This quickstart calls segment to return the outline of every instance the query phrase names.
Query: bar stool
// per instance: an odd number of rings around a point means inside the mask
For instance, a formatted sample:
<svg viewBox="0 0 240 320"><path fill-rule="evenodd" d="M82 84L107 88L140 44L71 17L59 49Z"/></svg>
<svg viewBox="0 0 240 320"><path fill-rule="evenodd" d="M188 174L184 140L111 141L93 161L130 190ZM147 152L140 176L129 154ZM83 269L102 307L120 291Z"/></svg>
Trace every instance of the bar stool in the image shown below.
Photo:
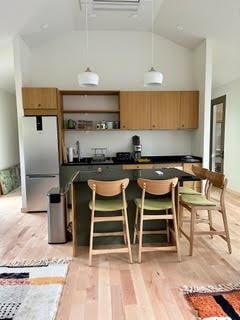
<svg viewBox="0 0 240 320"><path fill-rule="evenodd" d="M135 225L134 238L134 243L136 243L136 236L139 240L138 261L141 264L141 258L142 252L159 251L177 251L178 257L178 261L181 261L181 255L180 251L178 231L176 211L175 196L175 190L178 182L177 178L166 180L151 180L139 178L137 181L142 190L142 195L141 199L135 199L136 209ZM168 228L174 234L175 238L176 245L168 246L143 246L143 234L161 234L163 233L168 234ZM144 221L149 220L165 220L167 224L167 230L165 231L154 230L150 231L144 231L143 228ZM146 199L145 196L146 193L153 195L158 196L166 195L170 193L172 194L166 198L156 198ZM157 214L146 214L144 210L158 212ZM168 224L170 219L173 221L173 230ZM138 231L139 214L140 216L140 222L139 229ZM171 213L168 211L171 210Z"/></svg>
<svg viewBox="0 0 240 320"><path fill-rule="evenodd" d="M231 246L226 212L225 203L225 192L227 184L227 180L223 174L212 172L206 170L205 174L206 174L207 181L205 191L205 195L197 195L185 194L181 195L180 202L181 206L180 215L180 225L179 232L186 237L190 244L190 249L189 254L192 255L193 253L194 235L210 235L212 238L215 234L219 236L227 242L228 248L230 255L232 251ZM223 224L224 230L217 230L213 227L212 214L213 211L217 211L222 214ZM202 223L206 222L209 224L209 231L195 231L195 223ZM211 195L212 187L214 187L220 191L220 197L219 201L212 199ZM197 213L203 210L208 210L208 219L201 219ZM183 222L190 222L190 233L186 234L182 227ZM182 208L187 209L190 213L190 220L183 220L183 212Z"/></svg>
<svg viewBox="0 0 240 320"><path fill-rule="evenodd" d="M127 210L127 204L125 190L130 182L128 178L120 180L114 181L104 181L88 180L88 184L92 191L92 199L89 203L89 207L91 210L91 225L90 234L89 257L89 265L92 265L92 255L111 253L123 253L128 252L130 261L132 264L132 255L130 241L128 221ZM123 236L126 247L121 248L107 249L93 249L93 241L94 237L104 237L107 236ZM94 226L96 223L111 222L115 222L117 221L122 222L123 228L123 232L112 232L98 233L94 232ZM122 199L106 199L100 200L96 199L96 194L105 197L113 197L118 195L122 193ZM112 212L114 211L121 211L121 215L115 216L111 216L107 215L107 212ZM99 216L95 217L95 212L104 212L104 215Z"/></svg>
<svg viewBox="0 0 240 320"><path fill-rule="evenodd" d="M208 170L195 165L192 165L192 171L194 175L198 178L202 180L205 180L206 178L206 174ZM187 187L179 187L179 194L188 194L201 195L201 192L196 191L196 185L197 181L195 181L194 184L193 188ZM207 188L206 184L205 186L205 190Z"/></svg>

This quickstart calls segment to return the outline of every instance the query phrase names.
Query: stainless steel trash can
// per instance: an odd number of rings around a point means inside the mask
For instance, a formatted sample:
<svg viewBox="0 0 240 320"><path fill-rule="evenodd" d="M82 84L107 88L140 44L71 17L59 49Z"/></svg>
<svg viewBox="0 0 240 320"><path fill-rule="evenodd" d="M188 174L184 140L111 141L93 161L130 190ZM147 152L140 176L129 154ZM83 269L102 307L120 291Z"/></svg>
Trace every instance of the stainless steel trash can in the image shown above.
<svg viewBox="0 0 240 320"><path fill-rule="evenodd" d="M64 192L58 188L53 188L49 190L48 195L48 243L51 244L57 244L66 243L67 241L67 221L66 198L66 193Z"/></svg>

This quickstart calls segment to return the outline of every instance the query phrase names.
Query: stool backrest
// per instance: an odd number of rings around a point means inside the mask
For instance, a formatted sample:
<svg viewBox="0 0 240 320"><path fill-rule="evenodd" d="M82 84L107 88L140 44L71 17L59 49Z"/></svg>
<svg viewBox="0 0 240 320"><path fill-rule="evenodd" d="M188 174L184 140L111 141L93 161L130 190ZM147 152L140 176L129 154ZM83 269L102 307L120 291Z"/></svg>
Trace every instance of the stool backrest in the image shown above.
<svg viewBox="0 0 240 320"><path fill-rule="evenodd" d="M109 197L118 195L123 192L122 191L126 189L129 183L129 179L127 178L123 179L114 181L102 181L92 180L88 180L88 184L91 189L96 192L96 194L103 196Z"/></svg>
<svg viewBox="0 0 240 320"><path fill-rule="evenodd" d="M150 194L155 195L163 195L168 193L172 191L176 186L178 182L178 178L176 178L165 180L152 180L140 178L137 181L139 186L145 191Z"/></svg>
<svg viewBox="0 0 240 320"><path fill-rule="evenodd" d="M193 170L194 175L201 179L205 179L207 178L207 174L208 170L204 168L198 167L200 166L193 165L192 168L192 172Z"/></svg>
<svg viewBox="0 0 240 320"><path fill-rule="evenodd" d="M227 181L226 182L225 176L224 174L210 171L208 171L206 176L208 180L211 185L217 188L222 189L224 188Z"/></svg>
<svg viewBox="0 0 240 320"><path fill-rule="evenodd" d="M210 200L211 197L212 187L214 187L220 190L220 203L222 208L225 208L225 193L228 181L224 174L210 171L208 171L207 174L207 179L209 187L208 189L207 196ZM214 198L216 199L216 193Z"/></svg>

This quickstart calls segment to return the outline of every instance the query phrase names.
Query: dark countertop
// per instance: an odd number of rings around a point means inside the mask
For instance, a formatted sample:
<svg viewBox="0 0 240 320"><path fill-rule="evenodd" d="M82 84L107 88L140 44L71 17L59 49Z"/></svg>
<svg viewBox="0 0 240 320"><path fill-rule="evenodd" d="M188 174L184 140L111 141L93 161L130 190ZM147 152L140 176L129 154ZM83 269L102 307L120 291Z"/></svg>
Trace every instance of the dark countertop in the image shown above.
<svg viewBox="0 0 240 320"><path fill-rule="evenodd" d="M85 182L89 179L99 180L101 181L116 180L125 178L129 178L131 181L135 181L139 178L151 179L156 180L164 180L169 179L177 177L181 185L184 181L199 181L199 179L195 176L181 170L174 168L163 168L165 169L157 170L150 169L144 170L135 169L129 170L122 170L124 169L113 170L109 176L108 170L96 171L91 171L89 176L89 172L79 170L81 171L77 174L72 181L74 183L78 183Z"/></svg>
<svg viewBox="0 0 240 320"><path fill-rule="evenodd" d="M120 161L115 157L111 158L107 158L108 161L104 162L92 162L92 158L90 157L86 157L81 159L80 162L76 158L74 162L70 163L64 163L63 166L71 166L92 165L113 165L134 164L147 164L168 163L180 163L178 162L187 163L198 163L202 162L202 158L200 157L193 156L179 155L175 155L173 156L143 156L142 159L150 159L150 162L137 162L132 159L130 160L124 161Z"/></svg>

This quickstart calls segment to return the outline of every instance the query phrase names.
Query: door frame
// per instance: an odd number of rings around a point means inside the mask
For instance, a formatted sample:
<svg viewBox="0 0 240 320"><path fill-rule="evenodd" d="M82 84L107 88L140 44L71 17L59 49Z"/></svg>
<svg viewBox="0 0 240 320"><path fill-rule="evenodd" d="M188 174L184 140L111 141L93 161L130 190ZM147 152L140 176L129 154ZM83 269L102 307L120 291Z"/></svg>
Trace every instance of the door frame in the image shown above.
<svg viewBox="0 0 240 320"><path fill-rule="evenodd" d="M223 129L224 133L223 138L224 150L225 148L225 132L226 108L226 95L216 98L211 100L211 108L210 125L210 147L209 162L209 166L211 171L212 169L212 157L211 159L213 148L212 144L213 126L213 110L214 106L219 104L223 104L223 109L224 109L223 113L224 117ZM224 156L223 158L223 169L224 167Z"/></svg>

